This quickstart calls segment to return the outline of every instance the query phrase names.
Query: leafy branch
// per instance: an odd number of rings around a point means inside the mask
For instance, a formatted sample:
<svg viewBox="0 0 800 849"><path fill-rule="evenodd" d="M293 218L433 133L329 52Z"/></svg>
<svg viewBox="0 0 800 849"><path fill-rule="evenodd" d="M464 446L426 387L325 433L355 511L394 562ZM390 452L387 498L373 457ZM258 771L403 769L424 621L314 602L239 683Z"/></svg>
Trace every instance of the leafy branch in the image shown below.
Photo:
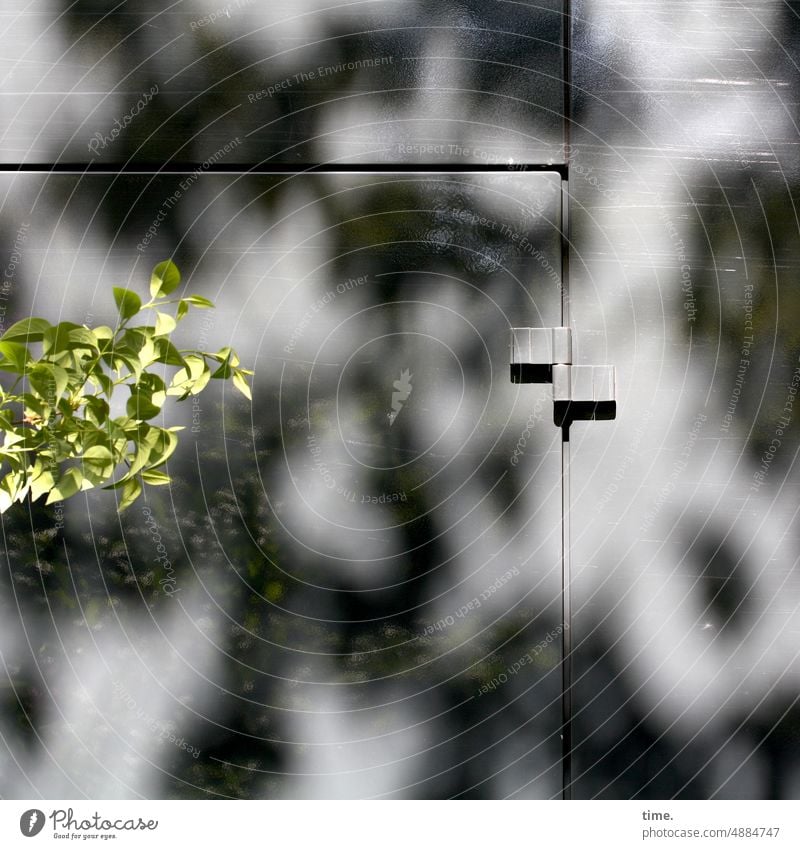
<svg viewBox="0 0 800 849"><path fill-rule="evenodd" d="M114 287L113 292L119 315L117 327L89 327L68 322L52 325L43 318L29 317L13 325L0 338L0 372L16 376L7 390L0 385L0 433L4 434L0 454L0 513L29 497L33 502L46 496L46 504L62 501L80 492L96 487L120 490L118 509L122 512L138 498L145 485L158 486L171 483L162 468L177 448L179 427L163 428L152 424L170 395L181 401L203 391L212 379L231 379L233 386L247 398L253 397L246 377L254 373L242 367L234 350L227 346L215 353L177 349L169 337L190 310L214 308L212 301L197 295L168 300L180 283L180 271L170 259L155 266L150 279L150 300L146 303L132 290ZM125 414L112 417L111 396L126 387ZM151 323L133 327L129 322L149 310Z"/></svg>

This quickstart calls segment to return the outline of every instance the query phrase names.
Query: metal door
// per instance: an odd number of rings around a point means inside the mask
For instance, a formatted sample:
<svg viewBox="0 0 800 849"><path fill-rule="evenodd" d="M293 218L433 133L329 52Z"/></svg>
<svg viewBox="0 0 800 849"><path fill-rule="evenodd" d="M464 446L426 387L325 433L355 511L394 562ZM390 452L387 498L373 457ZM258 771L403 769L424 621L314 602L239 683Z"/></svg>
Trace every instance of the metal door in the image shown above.
<svg viewBox="0 0 800 849"><path fill-rule="evenodd" d="M692 233L728 246L730 231L697 211L723 203L704 180L695 198L671 139L649 137L660 102L624 62L632 50L643 77L651 59L622 4L585 4L574 14L575 44L567 44L567 3L235 2L217 7L145 6L123 16L89 1L60 12L19 4L10 16L2 144L6 322L29 311L103 324L113 312L110 285L139 285L156 261L173 255L189 287L219 304L189 329L205 345L234 343L258 371L253 407L224 395L175 413L188 430L173 470L179 483L148 502L175 571L171 594L153 563L153 529L136 510L117 519L112 506L93 495L70 503L62 520L45 510L5 517L3 651L12 698L4 721L3 794L191 797L559 797L563 748L573 751L573 796L726 795L752 785L760 730L774 726L791 742L791 677L776 665L760 689L754 659L769 655L763 629L750 654L744 637L720 650L714 635L748 603L747 584L718 611L719 586L731 588L735 570L716 551L731 534L684 530L706 511L718 521L741 494L727 489L721 508L710 498L733 460L707 486L700 479L716 387L687 396L682 356L712 362L704 254ZM561 644L572 635L574 735L563 740ZM767 601L759 609L784 637L795 621ZM733 287L729 300L746 320L759 300ZM619 417L603 406L615 389L602 365L619 371ZM573 601L572 628L564 629L562 566ZM570 430L571 464L563 443L565 402L579 419ZM765 383L786 397L792 379L768 372ZM721 684L709 671L719 659L736 668ZM717 66L696 71L702 86L722 73ZM789 771L776 769L772 784L786 792ZM724 249L722 268L748 253ZM668 88L681 76L677 71L657 77ZM678 45L683 24L667 17ZM765 563L776 556L760 534Z"/></svg>

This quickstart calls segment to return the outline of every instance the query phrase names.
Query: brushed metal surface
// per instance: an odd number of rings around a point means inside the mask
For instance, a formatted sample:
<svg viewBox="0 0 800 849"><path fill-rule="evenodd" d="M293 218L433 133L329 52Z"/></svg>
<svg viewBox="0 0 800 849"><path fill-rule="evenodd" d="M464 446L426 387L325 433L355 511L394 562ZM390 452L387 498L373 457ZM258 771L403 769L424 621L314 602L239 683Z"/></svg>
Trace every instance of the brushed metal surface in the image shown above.
<svg viewBox="0 0 800 849"><path fill-rule="evenodd" d="M3 175L1 213L9 316L35 309L51 315L105 317L108 285L138 281L156 260L175 254L192 286L220 302L214 325L195 333L237 342L256 363L262 400L248 426L226 421L223 404L202 411L203 439L186 475L211 474L210 492L193 476L162 513L163 535L183 552L184 609L142 595L132 578L149 556L143 541L96 502L71 507L74 586L61 548L30 534L30 517L6 527L2 647L18 697L4 714L3 797L132 795L545 797L557 795L557 662L560 436L551 419L551 387L508 385L508 328L559 326L558 180L514 169L522 161L563 159L558 9L542 3L241 4L220 17L215 2L110 14L104 4L14 3L2 8L0 160L7 163L207 161L208 168L242 163L381 162L511 166L489 177L293 175ZM800 793L798 482L800 350L798 299L798 17L792 4L589 0L575 7L574 114L570 179L572 284L567 308L576 366L615 365L618 390L616 421L575 422L570 437L574 694L574 798L797 798ZM374 383L390 438L426 446L426 463L451 463L438 479L440 516L399 544L376 517L407 507L370 501L358 531L320 531L317 513L354 507L341 493L333 501L306 445L304 481L321 489L310 510L290 498L292 463L280 463L280 433L301 418L279 407L280 390L314 374L322 414L336 387L322 372L371 339L400 331L416 343L363 350L343 396L352 452L336 462L376 466L363 397ZM290 576L269 571L246 540L273 546L275 512L248 489L257 508L242 520L228 466L258 470L269 498L305 522L308 535L265 550ZM198 761L131 720L130 698L151 719L168 721L204 750ZM444 527L442 542L393 572L381 552L432 544ZM396 593L426 598L425 616L397 618ZM289 594L249 609L251 566L270 592ZM417 311L402 306L396 277L413 266ZM392 407L393 385L408 367L413 390L399 413ZM513 568L519 570L476 610L455 614ZM363 713L358 688L399 709ZM430 346L413 332L444 338L457 355ZM103 612L88 629L80 611L93 600ZM305 323L306 315L329 290L337 296ZM477 424L475 451L454 451ZM334 351L316 363L317 347L330 333ZM117 538L132 532L131 567ZM159 91L133 116L138 100L156 84ZM411 398L428 407L415 419Z"/></svg>

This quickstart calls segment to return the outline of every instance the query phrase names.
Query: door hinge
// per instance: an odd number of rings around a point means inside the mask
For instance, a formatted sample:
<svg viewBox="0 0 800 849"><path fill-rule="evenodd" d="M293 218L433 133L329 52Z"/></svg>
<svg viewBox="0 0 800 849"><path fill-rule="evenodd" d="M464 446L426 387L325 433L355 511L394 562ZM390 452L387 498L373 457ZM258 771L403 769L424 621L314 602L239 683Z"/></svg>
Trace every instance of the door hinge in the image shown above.
<svg viewBox="0 0 800 849"><path fill-rule="evenodd" d="M548 328L512 328L510 361L511 367L511 381L515 383L553 383L554 423L562 428L577 420L614 420L616 413L616 378L614 365L572 365L572 328L566 327Z"/></svg>

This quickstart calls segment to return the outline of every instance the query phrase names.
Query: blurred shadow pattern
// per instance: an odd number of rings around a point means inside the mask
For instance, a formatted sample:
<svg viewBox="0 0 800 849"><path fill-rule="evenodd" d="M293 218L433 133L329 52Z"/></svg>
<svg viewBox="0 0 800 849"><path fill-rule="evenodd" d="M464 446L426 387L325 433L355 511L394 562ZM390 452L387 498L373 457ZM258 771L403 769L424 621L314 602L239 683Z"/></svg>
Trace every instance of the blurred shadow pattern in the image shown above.
<svg viewBox="0 0 800 849"><path fill-rule="evenodd" d="M551 797L559 793L559 442L547 389L508 383L508 326L559 323L559 179L519 163L563 161L560 4L507 2L195 3L121 5L13 1L0 13L3 128L0 161L16 163L196 164L180 173L6 173L2 178L3 326L30 312L94 324L114 321L110 285L143 286L154 262L173 255L191 290L218 302L186 328L187 340L234 345L257 371L253 408L220 393L168 413L188 430L171 468L176 484L147 502L173 568L155 563L153 526L138 505L118 518L109 499L90 492L68 503L63 524L45 507L3 516L0 792L5 798ZM620 391L617 421L575 425L573 455L576 683L576 798L795 798L800 794L798 684L797 388L800 383L797 277L797 15L784 2L667 4L588 1L576 8L572 319L578 362L616 364ZM441 163L443 173L252 174L250 164ZM448 166L507 165L502 173L447 174Z"/></svg>

